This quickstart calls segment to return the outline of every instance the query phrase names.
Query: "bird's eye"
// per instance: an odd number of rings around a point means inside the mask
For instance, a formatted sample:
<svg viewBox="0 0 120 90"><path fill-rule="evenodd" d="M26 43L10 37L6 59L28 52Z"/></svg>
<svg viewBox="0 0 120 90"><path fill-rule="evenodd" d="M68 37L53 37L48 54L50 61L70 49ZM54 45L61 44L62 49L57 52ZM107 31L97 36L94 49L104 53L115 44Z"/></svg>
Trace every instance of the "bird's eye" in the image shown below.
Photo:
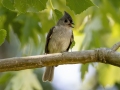
<svg viewBox="0 0 120 90"><path fill-rule="evenodd" d="M64 22L67 23L68 21L66 18Z"/></svg>
<svg viewBox="0 0 120 90"><path fill-rule="evenodd" d="M72 20L69 21L72 23Z"/></svg>

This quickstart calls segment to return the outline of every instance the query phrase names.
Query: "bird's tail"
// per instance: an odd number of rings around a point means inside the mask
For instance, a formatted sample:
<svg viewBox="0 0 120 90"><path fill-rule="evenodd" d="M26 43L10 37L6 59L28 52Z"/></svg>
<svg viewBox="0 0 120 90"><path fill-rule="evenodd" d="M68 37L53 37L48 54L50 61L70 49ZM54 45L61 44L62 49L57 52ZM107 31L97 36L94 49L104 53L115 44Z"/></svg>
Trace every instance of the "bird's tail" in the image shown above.
<svg viewBox="0 0 120 90"><path fill-rule="evenodd" d="M50 67L46 67L46 69L43 75L42 81L43 79L44 83L46 81L52 81L54 73L54 66L48 66Z"/></svg>

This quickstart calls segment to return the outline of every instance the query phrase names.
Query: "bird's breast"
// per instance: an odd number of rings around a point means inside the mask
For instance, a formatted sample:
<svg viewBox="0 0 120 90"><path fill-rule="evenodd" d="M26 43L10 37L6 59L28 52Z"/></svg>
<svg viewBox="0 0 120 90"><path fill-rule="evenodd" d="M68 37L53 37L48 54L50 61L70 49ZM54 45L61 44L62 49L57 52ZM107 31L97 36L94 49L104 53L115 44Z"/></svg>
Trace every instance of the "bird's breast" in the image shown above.
<svg viewBox="0 0 120 90"><path fill-rule="evenodd" d="M52 34L48 45L48 49L50 53L56 53L66 51L70 43L71 36L72 34L72 30L71 29L61 28L56 28L54 29Z"/></svg>

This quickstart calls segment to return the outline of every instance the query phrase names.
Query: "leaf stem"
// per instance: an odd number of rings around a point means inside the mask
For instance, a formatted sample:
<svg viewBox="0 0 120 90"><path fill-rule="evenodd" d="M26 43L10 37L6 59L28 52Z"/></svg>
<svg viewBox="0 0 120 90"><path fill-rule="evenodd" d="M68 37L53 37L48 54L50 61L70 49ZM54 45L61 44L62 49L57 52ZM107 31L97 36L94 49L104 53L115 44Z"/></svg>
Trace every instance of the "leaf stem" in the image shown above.
<svg viewBox="0 0 120 90"><path fill-rule="evenodd" d="M50 4L52 8L53 11L54 9L54 7L51 0L49 0L50 2Z"/></svg>

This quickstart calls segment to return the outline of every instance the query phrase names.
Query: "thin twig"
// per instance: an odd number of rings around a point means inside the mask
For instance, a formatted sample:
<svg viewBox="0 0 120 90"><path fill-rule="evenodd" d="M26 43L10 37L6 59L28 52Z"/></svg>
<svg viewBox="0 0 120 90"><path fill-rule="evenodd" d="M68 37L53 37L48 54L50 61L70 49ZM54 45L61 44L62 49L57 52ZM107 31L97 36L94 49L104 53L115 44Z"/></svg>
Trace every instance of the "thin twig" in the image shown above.
<svg viewBox="0 0 120 90"><path fill-rule="evenodd" d="M120 42L119 42L115 44L114 44L112 48L110 48L114 51L116 51L120 46Z"/></svg>

